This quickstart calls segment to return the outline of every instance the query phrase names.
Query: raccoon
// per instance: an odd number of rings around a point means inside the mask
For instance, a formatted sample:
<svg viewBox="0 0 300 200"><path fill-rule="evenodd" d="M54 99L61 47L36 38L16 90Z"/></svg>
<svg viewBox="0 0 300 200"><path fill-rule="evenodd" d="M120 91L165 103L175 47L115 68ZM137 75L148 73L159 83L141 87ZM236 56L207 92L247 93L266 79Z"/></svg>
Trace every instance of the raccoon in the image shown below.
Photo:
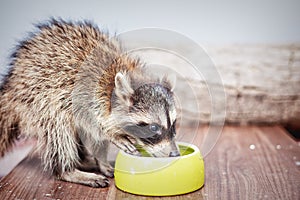
<svg viewBox="0 0 300 200"><path fill-rule="evenodd" d="M12 147L14 141L21 135L36 138L38 142L37 149L40 153L44 169L49 171L60 180L96 187L105 187L109 185L108 178L113 177L114 173L113 167L107 162L107 154L110 142L122 150L135 155L139 154L138 147L142 147L151 155L160 157L179 156L178 148L175 143L176 125L176 109L173 91L174 87L174 81L163 78L156 78L148 74L144 64L139 59L130 57L123 49L117 38L103 32L95 25L88 21L77 22L51 18L46 22L36 25L37 30L25 40L19 43L11 57L10 71L5 75L0 90L0 152L1 156ZM97 169L98 173L91 172L92 169Z"/></svg>

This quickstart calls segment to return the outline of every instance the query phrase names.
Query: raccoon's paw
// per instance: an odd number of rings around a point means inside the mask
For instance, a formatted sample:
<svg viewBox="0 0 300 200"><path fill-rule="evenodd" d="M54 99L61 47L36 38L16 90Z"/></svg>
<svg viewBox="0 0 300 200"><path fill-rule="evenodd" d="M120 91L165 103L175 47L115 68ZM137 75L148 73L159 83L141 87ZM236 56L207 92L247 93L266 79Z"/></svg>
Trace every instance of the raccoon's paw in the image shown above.
<svg viewBox="0 0 300 200"><path fill-rule="evenodd" d="M103 175L86 172L81 171L77 169L73 170L75 171L67 172L63 173L60 177L60 179L66 181L81 184L97 188L101 187L105 187L109 186L109 180L104 176Z"/></svg>
<svg viewBox="0 0 300 200"><path fill-rule="evenodd" d="M120 136L111 141L119 148L127 153L134 155L139 155L140 153L134 145L134 143L132 139L130 139L126 136Z"/></svg>
<svg viewBox="0 0 300 200"><path fill-rule="evenodd" d="M114 177L114 169L110 164L106 163L99 163L100 172L107 177L112 178Z"/></svg>

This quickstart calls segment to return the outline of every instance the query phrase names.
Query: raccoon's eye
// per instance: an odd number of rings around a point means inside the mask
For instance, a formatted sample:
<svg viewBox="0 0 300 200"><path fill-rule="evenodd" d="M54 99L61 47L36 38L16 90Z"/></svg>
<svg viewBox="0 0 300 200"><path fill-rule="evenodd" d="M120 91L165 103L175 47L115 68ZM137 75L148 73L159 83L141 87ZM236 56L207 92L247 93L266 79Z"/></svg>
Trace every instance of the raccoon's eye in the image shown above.
<svg viewBox="0 0 300 200"><path fill-rule="evenodd" d="M156 133L161 134L161 127L159 125L155 124L150 124L149 127L151 131Z"/></svg>

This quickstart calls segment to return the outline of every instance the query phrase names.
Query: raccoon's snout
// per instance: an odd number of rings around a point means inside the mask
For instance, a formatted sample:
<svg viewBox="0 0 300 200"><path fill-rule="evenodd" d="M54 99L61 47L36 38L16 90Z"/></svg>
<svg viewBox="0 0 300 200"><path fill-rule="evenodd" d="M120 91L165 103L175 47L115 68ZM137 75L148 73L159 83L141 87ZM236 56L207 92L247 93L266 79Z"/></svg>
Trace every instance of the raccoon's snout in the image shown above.
<svg viewBox="0 0 300 200"><path fill-rule="evenodd" d="M174 150L170 152L169 157L176 157L180 156L180 154L178 150Z"/></svg>

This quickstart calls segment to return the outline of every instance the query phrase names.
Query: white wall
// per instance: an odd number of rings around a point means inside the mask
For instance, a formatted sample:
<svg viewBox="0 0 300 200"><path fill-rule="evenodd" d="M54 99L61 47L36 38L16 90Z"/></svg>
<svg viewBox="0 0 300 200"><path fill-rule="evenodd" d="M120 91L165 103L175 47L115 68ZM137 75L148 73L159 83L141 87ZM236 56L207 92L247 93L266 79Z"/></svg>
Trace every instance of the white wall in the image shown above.
<svg viewBox="0 0 300 200"><path fill-rule="evenodd" d="M173 0L155 1L127 0L122 1L78 0L53 0L49 1L33 0L20 1L16 0L1 0L0 5L0 67L7 63L7 57L12 49L17 40L23 39L27 32L32 30L32 24L46 19L51 16L60 16L67 19L91 19L102 28L108 29L112 32L118 32L145 27L157 27L170 29L182 33L200 43L212 43L216 44L229 43L289 43L300 42L300 1L291 0L281 1L270 0L238 1L177 1Z"/></svg>

